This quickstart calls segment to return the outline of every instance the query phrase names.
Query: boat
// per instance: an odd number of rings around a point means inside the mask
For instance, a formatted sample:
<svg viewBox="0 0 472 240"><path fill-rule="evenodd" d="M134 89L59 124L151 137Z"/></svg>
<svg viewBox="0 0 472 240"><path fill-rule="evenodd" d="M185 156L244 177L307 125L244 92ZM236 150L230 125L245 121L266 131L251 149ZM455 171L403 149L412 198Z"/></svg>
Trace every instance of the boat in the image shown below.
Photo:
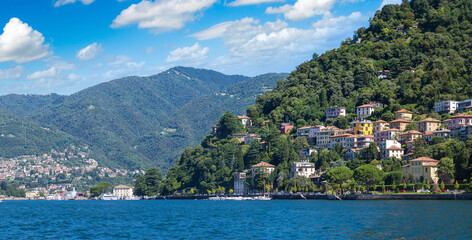
<svg viewBox="0 0 472 240"><path fill-rule="evenodd" d="M118 197L113 195L109 193L102 193L99 198L101 200L118 200Z"/></svg>

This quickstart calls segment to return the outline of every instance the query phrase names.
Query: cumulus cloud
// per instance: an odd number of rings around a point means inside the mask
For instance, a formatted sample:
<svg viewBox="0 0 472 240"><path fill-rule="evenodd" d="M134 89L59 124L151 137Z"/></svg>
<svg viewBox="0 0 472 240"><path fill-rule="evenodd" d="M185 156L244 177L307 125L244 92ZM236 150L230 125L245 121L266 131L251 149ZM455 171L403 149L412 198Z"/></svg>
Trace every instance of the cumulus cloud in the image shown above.
<svg viewBox="0 0 472 240"><path fill-rule="evenodd" d="M202 47L198 44L200 43L196 43L192 46L188 47L178 48L171 52L170 53L166 60L168 62L182 62L180 61L200 62L208 57L207 56L207 55L210 49L207 47Z"/></svg>
<svg viewBox="0 0 472 240"><path fill-rule="evenodd" d="M267 14L283 14L285 18L294 21L300 21L305 19L310 18L316 15L322 15L327 13L332 7L337 0L298 0L294 5L287 4L280 7L269 7L265 10Z"/></svg>
<svg viewBox="0 0 472 240"><path fill-rule="evenodd" d="M72 4L78 2L80 2L84 4L84 5L88 5L94 2L96 0L58 0L54 2L54 7L58 7L68 4Z"/></svg>
<svg viewBox="0 0 472 240"><path fill-rule="evenodd" d="M24 67L20 66L16 66L16 67L5 69L4 70L0 69L0 79L13 79L20 78L26 70Z"/></svg>
<svg viewBox="0 0 472 240"><path fill-rule="evenodd" d="M27 76L27 79L31 80L32 79L42 79L55 77L59 76L60 72L60 70L59 69L55 67L52 67L48 69L43 71L38 71L31 74Z"/></svg>
<svg viewBox="0 0 472 240"><path fill-rule="evenodd" d="M357 11L347 16L334 16L328 12L323 15L323 18L316 22L309 28L305 29L288 27L286 22L279 20L272 22L260 23L257 19L245 18L237 21L225 22L215 25L203 31L190 35L200 40L205 40L219 38L223 41L227 50L226 54L211 62L208 66L221 71L234 71L237 67L241 70L250 69L254 66L258 66L258 69L279 67L286 70L287 65L298 63L312 56L313 52L322 52L335 47L339 46L339 40L343 40L359 27L369 22L368 18Z"/></svg>
<svg viewBox="0 0 472 240"><path fill-rule="evenodd" d="M3 29L3 33L0 37L0 62L13 61L19 63L30 62L47 56L53 53L49 51L49 44L44 44L44 38L41 33L33 29L27 24L16 18L11 18L10 20Z"/></svg>
<svg viewBox="0 0 472 240"><path fill-rule="evenodd" d="M80 50L77 54L77 58L82 61L90 61L96 59L103 51L101 44L98 44L95 42Z"/></svg>
<svg viewBox="0 0 472 240"><path fill-rule="evenodd" d="M217 0L183 0L151 1L145 0L137 4L133 4L129 7L121 12L113 21L111 27L116 28L133 24L137 24L139 28L151 29L155 33L157 33L174 30L178 30L183 28L187 22L190 22L196 19L196 13L197 13L213 5Z"/></svg>
<svg viewBox="0 0 472 240"><path fill-rule="evenodd" d="M263 3L281 2L285 1L283 0L236 0L234 1L229 3L228 6L234 6L232 7L240 6L251 5L255 5Z"/></svg>

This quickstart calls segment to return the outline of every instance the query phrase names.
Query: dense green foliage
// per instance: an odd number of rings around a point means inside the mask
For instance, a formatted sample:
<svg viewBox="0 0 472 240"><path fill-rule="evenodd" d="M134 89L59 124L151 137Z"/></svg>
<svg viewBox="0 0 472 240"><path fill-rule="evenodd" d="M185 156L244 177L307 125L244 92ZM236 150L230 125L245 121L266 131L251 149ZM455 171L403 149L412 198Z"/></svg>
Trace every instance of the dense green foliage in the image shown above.
<svg viewBox="0 0 472 240"><path fill-rule="evenodd" d="M348 37L340 46L298 66L285 81L279 81L273 91L257 97L256 104L248 108L247 113L256 124L268 119L270 123L257 130L265 144L254 143L247 145L242 145L210 135L203 139L201 146L185 150L178 162L168 173L164 185L165 193L188 187L203 189L214 188L218 186L230 186L232 173L242 170L235 165L242 158L245 169L258 162L266 161L277 167L268 179L280 190L289 188L292 180L288 178L290 163L299 160L298 151L305 145L306 139L280 135L275 125L287 121L298 127L324 123L343 127L355 117L355 107L373 101L381 101L385 107L376 110L369 120L394 120L394 112L403 108L413 111L415 115L424 114L443 119L448 116L439 116L432 111L435 102L448 99L462 100L472 98L472 40L472 2L467 0L452 1L414 0L410 2L406 1L399 5L386 5L372 17L369 28L360 28L352 38L362 42L357 44ZM352 161L342 161L343 150L339 147L332 150L323 149L309 159L322 171L344 166L352 170L358 169L357 184L352 177L343 181L332 180L341 188L390 183L394 186L399 183L399 179L412 180L398 172L406 161L392 160L377 161L377 149L372 144ZM456 179L469 179L472 171L472 147L457 140L437 141L432 145L415 146L415 157L428 156L437 159L448 157L453 159ZM346 106L348 116L335 121L325 119L325 108L333 105ZM379 164L385 171L372 169ZM381 70L389 70L385 76L380 76Z"/></svg>
<svg viewBox="0 0 472 240"><path fill-rule="evenodd" d="M96 186L91 187L90 191L91 197L96 197L100 196L100 194L104 193L110 190L110 188L111 184L107 182L102 182L95 185Z"/></svg>
<svg viewBox="0 0 472 240"><path fill-rule="evenodd" d="M2 195L8 197L24 197L26 196L25 191L24 189L19 189L17 183L11 182L1 181L0 184L0 195Z"/></svg>
<svg viewBox="0 0 472 240"><path fill-rule="evenodd" d="M140 175L136 177L135 182L134 195L139 196L152 196L160 194L162 178L161 170L157 168L150 168L144 175Z"/></svg>
<svg viewBox="0 0 472 240"><path fill-rule="evenodd" d="M53 93L54 94L42 95L24 95L12 94L0 96L0 107L16 115L25 116L37 111L42 108L55 102L59 102L64 100L65 96L58 95Z"/></svg>
<svg viewBox="0 0 472 240"><path fill-rule="evenodd" d="M77 146L81 145L82 141L53 127L14 115L0 108L0 157L14 157L22 155L33 155L46 153L50 153L52 149L64 149L72 144Z"/></svg>

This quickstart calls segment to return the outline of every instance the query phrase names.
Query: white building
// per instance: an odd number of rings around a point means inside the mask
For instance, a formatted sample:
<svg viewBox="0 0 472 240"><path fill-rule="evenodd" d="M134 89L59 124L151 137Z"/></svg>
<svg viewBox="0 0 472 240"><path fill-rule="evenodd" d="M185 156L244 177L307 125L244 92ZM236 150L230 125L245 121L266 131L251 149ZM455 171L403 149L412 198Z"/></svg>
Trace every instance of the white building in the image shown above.
<svg viewBox="0 0 472 240"><path fill-rule="evenodd" d="M244 195L248 193L248 188L245 182L246 182L246 174L245 172L241 172L236 174L234 182L234 194L239 195Z"/></svg>
<svg viewBox="0 0 472 240"><path fill-rule="evenodd" d="M379 147L380 151L380 155L381 159L388 159L393 156L399 159L403 159L401 158L403 155L404 149L401 148L401 144L397 141L395 140L382 140L380 143Z"/></svg>
<svg viewBox="0 0 472 240"><path fill-rule="evenodd" d="M308 138L314 138L316 137L316 133L323 130L325 127L321 125L318 125L314 126L309 129Z"/></svg>
<svg viewBox="0 0 472 240"><path fill-rule="evenodd" d="M448 100L447 101L443 101L435 103L434 110L436 113L441 114L451 114L455 112L457 108L458 103L459 103L458 101Z"/></svg>
<svg viewBox="0 0 472 240"><path fill-rule="evenodd" d="M237 116L238 118L244 126L245 128L249 127L251 123L251 119L247 116Z"/></svg>
<svg viewBox="0 0 472 240"><path fill-rule="evenodd" d="M296 176L302 176L307 178L314 177L315 173L315 164L307 161L302 161L300 162L294 162L291 164L290 177L291 178L295 177Z"/></svg>
<svg viewBox="0 0 472 240"><path fill-rule="evenodd" d="M460 114L461 113L468 111L465 109L470 106L472 106L472 99L467 99L469 100L465 100L457 103L457 110Z"/></svg>
<svg viewBox="0 0 472 240"><path fill-rule="evenodd" d="M363 119L371 115L374 111L374 106L370 104L366 104L364 105L363 105L356 107L357 114L357 118L359 119Z"/></svg>
<svg viewBox="0 0 472 240"><path fill-rule="evenodd" d="M133 190L134 188L129 186L123 185L119 185L113 188L113 195L119 198L120 199L128 198L133 197Z"/></svg>

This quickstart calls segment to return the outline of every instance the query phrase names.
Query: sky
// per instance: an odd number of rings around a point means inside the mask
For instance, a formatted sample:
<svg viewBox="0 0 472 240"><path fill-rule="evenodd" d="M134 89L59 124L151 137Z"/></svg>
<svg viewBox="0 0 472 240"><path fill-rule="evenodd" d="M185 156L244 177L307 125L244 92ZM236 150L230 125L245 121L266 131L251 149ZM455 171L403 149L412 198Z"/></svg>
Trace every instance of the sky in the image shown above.
<svg viewBox="0 0 472 240"><path fill-rule="evenodd" d="M147 76L159 73L175 66L185 66L210 69L227 74L237 74L253 76L271 72L291 72L300 64L311 59L314 53L321 54L326 51L338 47L342 41L349 37L360 27L368 27L369 20L382 5L402 2L398 0L154 0L9 0L0 2L0 34L0 95L13 93L22 94L46 94L53 93L68 95L97 84L126 76Z"/></svg>

